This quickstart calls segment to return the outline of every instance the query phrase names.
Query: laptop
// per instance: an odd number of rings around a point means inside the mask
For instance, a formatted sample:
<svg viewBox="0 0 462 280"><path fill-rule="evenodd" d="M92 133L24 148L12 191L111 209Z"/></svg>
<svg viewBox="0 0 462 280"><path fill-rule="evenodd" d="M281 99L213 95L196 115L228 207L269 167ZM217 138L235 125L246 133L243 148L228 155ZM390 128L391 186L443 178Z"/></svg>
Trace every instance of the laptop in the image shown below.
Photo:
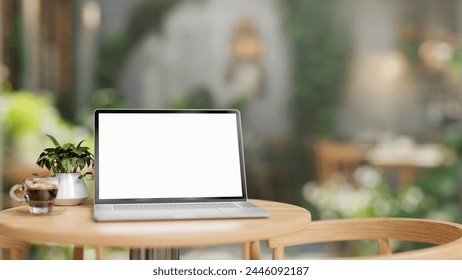
<svg viewBox="0 0 462 280"><path fill-rule="evenodd" d="M95 145L95 201L93 216L96 221L168 220L183 219L252 218L271 216L270 212L247 201L247 195L240 114L238 110L162 110L113 109L97 109L94 113Z"/></svg>

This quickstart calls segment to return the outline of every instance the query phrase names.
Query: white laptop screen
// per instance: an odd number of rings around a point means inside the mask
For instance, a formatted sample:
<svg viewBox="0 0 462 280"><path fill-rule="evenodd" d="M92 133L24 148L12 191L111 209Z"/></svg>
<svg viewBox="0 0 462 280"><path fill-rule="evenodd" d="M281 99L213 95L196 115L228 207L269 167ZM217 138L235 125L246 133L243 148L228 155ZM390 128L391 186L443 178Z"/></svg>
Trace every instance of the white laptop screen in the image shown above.
<svg viewBox="0 0 462 280"><path fill-rule="evenodd" d="M139 199L143 200L158 199L230 198L243 197L245 190L245 182L241 168L240 120L237 111L218 112L210 111L205 112L185 111L132 111L128 110L120 112L109 110L95 113L96 145L96 200Z"/></svg>

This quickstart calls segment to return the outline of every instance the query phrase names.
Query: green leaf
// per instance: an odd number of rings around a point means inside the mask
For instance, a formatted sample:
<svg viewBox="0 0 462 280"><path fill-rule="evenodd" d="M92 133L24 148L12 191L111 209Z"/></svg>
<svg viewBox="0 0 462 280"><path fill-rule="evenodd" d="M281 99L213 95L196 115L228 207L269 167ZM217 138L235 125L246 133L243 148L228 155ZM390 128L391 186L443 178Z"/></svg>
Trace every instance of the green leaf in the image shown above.
<svg viewBox="0 0 462 280"><path fill-rule="evenodd" d="M56 139L52 136L48 134L45 135L48 136L54 144L55 146L56 147L60 147L60 145Z"/></svg>
<svg viewBox="0 0 462 280"><path fill-rule="evenodd" d="M85 166L85 160L80 158L77 160L77 163L78 167L82 170Z"/></svg>
<svg viewBox="0 0 462 280"><path fill-rule="evenodd" d="M80 141L76 147L73 143L66 143L61 146L57 140L53 136L46 134L51 140L55 146L54 148L46 148L40 155L36 163L41 167L45 167L53 173L78 172L79 167L81 171L86 165L90 166L94 166L94 156L89 152L89 148L81 146L84 140Z"/></svg>
<svg viewBox="0 0 462 280"><path fill-rule="evenodd" d="M94 178L93 173L91 172L86 172L86 173L79 176L79 179L86 178L84 179L93 180ZM91 176L89 179L85 177L89 176L90 174Z"/></svg>
<svg viewBox="0 0 462 280"><path fill-rule="evenodd" d="M71 150L76 154L80 156L80 155L84 155L84 151L83 151L79 149L74 148L74 149Z"/></svg>
<svg viewBox="0 0 462 280"><path fill-rule="evenodd" d="M49 161L45 161L39 166L41 167L45 166L48 170L51 170L51 163L50 165Z"/></svg>
<svg viewBox="0 0 462 280"><path fill-rule="evenodd" d="M86 140L83 140L79 142L77 146L77 150L80 146L80 145Z"/></svg>
<svg viewBox="0 0 462 280"><path fill-rule="evenodd" d="M62 160L61 163L64 168L65 171L67 171L69 170L65 167L69 166L69 159L66 158Z"/></svg>
<svg viewBox="0 0 462 280"><path fill-rule="evenodd" d="M62 148L62 149L67 150L72 149L73 145L71 143L67 143L63 145Z"/></svg>
<svg viewBox="0 0 462 280"><path fill-rule="evenodd" d="M78 170L77 169L79 166L79 159L77 158L71 158L71 162L70 160L71 166L68 168L71 169L73 168L74 170Z"/></svg>

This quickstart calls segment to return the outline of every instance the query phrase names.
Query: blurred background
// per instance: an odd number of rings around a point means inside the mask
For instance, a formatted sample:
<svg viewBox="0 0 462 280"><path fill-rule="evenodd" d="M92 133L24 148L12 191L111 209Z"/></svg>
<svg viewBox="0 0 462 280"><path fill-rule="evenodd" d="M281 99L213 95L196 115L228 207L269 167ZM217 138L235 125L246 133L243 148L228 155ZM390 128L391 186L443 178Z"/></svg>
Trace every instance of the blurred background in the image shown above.
<svg viewBox="0 0 462 280"><path fill-rule="evenodd" d="M101 107L148 108L237 108L242 114L249 197L287 202L307 207L316 219L383 216L417 217L462 222L462 188L462 0L388 0L290 0L132 0L0 0L0 210L14 205L7 194L11 186L34 172L48 174L34 164L41 151L51 144L45 133L52 134L61 142L80 142L93 147L92 111ZM31 251L32 258L52 258L71 255L67 247L38 246ZM197 251L185 252L196 256Z"/></svg>

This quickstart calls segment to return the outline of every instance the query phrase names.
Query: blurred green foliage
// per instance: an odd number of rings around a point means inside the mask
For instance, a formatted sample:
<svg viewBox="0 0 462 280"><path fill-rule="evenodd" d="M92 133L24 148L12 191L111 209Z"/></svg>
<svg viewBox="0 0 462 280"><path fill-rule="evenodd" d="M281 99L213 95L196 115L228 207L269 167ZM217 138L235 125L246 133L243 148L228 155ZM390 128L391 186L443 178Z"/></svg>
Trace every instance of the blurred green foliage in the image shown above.
<svg viewBox="0 0 462 280"><path fill-rule="evenodd" d="M314 174L310 174L306 171L314 169L308 166L313 163L306 160L313 156L308 154L305 144L306 138L314 138L331 137L334 133L334 123L340 98L346 80L347 66L349 61L350 45L349 32L347 23L338 24L333 22L334 16L333 1L329 0L324 1L308 0L294 0L281 2L285 10L285 25L289 42L292 49L292 97L291 110L292 130L290 172L291 184L296 192L295 197L302 197L298 194L300 187Z"/></svg>
<svg viewBox="0 0 462 280"><path fill-rule="evenodd" d="M407 62L409 66L414 67L418 61L419 57L419 41L416 35L416 30L415 23L411 17L405 17L401 22L400 30L402 34L400 34L399 39L399 48L406 58Z"/></svg>
<svg viewBox="0 0 462 280"><path fill-rule="evenodd" d="M304 197L307 201L307 204L315 219L382 217L404 217L421 218L461 222L461 208L459 194L461 170L461 166L459 162L441 166L424 171L412 185L402 187L395 189L386 183L380 171L370 167L361 167L361 169L367 169L368 175L378 178L368 185L361 184L357 187L341 181L333 182L326 185L321 185L314 182L304 185Z"/></svg>
<svg viewBox="0 0 462 280"><path fill-rule="evenodd" d="M36 161L43 149L49 145L49 140L44 134L50 134L55 135L64 141L69 142L85 139L91 151L93 151L93 139L92 132L89 130L71 123L63 119L60 115L51 97L32 92L24 91L6 91L4 90L0 92L0 133L2 134L3 158L7 160L9 165L18 167L23 166L31 167L35 166ZM8 178L8 174L4 174L4 180Z"/></svg>
<svg viewBox="0 0 462 280"><path fill-rule="evenodd" d="M59 112L56 108L52 98L50 96L35 94L37 93L26 91L2 91L0 93L5 107L2 108L4 116L3 119L3 132L5 145L8 145L30 133L39 133L45 130L57 130L61 129L66 130L72 129L72 125L59 116Z"/></svg>
<svg viewBox="0 0 462 280"><path fill-rule="evenodd" d="M100 108L125 108L129 107L128 103L119 98L118 91L114 88L102 88L97 90L93 93L89 102L86 106L82 107L76 114L74 119L77 124L85 126L89 130L93 130L93 113L95 109Z"/></svg>
<svg viewBox="0 0 462 280"><path fill-rule="evenodd" d="M355 180L358 185L353 186L340 176L328 184L319 184L315 182L307 183L303 189L303 196L306 200L304 204L311 212L314 220L321 219L382 217L403 217L441 220L462 223L462 162L460 156L462 144L462 134L456 129L448 132L445 138L444 144L450 155L448 162L438 167L422 170L413 183L409 185L394 188L385 181L382 171L368 166L364 166L355 171ZM344 249L359 255L369 254L375 250L375 244L347 243ZM393 246L394 251L418 249L428 247L427 243L409 242L395 242Z"/></svg>
<svg viewBox="0 0 462 280"><path fill-rule="evenodd" d="M154 1L146 0L136 5L135 5L127 24L124 32L104 38L100 47L100 58L98 62L96 75L97 83L97 88L117 88L118 75L135 46L150 32L154 32L159 33L162 29L163 21L169 10L182 0L158 0Z"/></svg>
<svg viewBox="0 0 462 280"><path fill-rule="evenodd" d="M8 65L10 71L11 87L16 90L21 88L26 70L26 64L24 32L24 22L21 10L22 6L21 1L12 1L10 5L12 5L12 18L9 27L8 37L6 37L5 48L5 56L9 58L10 62Z"/></svg>
<svg viewBox="0 0 462 280"><path fill-rule="evenodd" d="M72 260L73 254L73 247L68 245L52 245L34 244L30 246L27 259L34 260Z"/></svg>
<svg viewBox="0 0 462 280"><path fill-rule="evenodd" d="M180 109L213 109L218 107L215 103L211 93L207 88L203 87L197 87L191 92L186 94L178 95L171 99L168 105L169 108ZM249 96L250 95L242 94L234 98L225 108L230 109L236 109L242 112L246 106Z"/></svg>
<svg viewBox="0 0 462 280"><path fill-rule="evenodd" d="M9 96L5 100L8 107L5 116L4 124L5 134L9 138L15 138L20 136L29 131L38 131L40 128L41 116L43 113L44 109L51 106L51 100L44 98L38 98L29 92L21 91Z"/></svg>
<svg viewBox="0 0 462 280"><path fill-rule="evenodd" d="M303 137L307 135L315 135L321 137L333 136L333 122L335 117L340 95L343 89L346 78L346 67L348 63L350 43L348 36L348 30L342 30L333 23L333 1L300 0L284 1L286 9L286 26L293 53L293 85L294 101L292 105L295 129L298 137Z"/></svg>
<svg viewBox="0 0 462 280"><path fill-rule="evenodd" d="M169 103L169 107L177 109L211 109L215 107L215 105L210 92L205 88L200 87L195 89L191 93L183 95L179 95L173 98Z"/></svg>
<svg viewBox="0 0 462 280"><path fill-rule="evenodd" d="M460 80L462 76L462 56L461 52L457 51L454 51L452 56L449 61L448 69L451 76L454 80Z"/></svg>

